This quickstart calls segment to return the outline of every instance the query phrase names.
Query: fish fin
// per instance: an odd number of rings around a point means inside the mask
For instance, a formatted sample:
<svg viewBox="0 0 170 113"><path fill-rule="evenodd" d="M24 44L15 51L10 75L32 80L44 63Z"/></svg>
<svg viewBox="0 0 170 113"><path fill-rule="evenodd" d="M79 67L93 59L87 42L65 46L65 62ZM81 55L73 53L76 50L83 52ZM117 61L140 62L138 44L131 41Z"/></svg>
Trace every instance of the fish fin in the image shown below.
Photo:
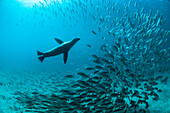
<svg viewBox="0 0 170 113"><path fill-rule="evenodd" d="M68 52L64 52L64 63L66 64L68 57Z"/></svg>
<svg viewBox="0 0 170 113"><path fill-rule="evenodd" d="M60 44L64 43L63 42L63 41L57 38L54 39Z"/></svg>
<svg viewBox="0 0 170 113"><path fill-rule="evenodd" d="M45 54L37 50L37 55L43 55Z"/></svg>
<svg viewBox="0 0 170 113"><path fill-rule="evenodd" d="M46 56L40 56L42 57L38 57L41 62L43 62L43 61L45 57Z"/></svg>

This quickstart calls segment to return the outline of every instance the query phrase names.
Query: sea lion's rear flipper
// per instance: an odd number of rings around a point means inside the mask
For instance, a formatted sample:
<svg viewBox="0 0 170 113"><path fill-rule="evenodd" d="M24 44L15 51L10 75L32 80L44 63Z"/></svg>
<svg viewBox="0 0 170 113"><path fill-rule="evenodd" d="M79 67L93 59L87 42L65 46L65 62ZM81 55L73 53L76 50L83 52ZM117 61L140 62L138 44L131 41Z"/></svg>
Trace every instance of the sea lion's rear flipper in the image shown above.
<svg viewBox="0 0 170 113"><path fill-rule="evenodd" d="M44 58L45 58L44 53L43 53L39 51L37 51L37 55L40 57L38 57L41 62L43 62Z"/></svg>
<svg viewBox="0 0 170 113"><path fill-rule="evenodd" d="M68 52L64 52L64 58L63 56L64 60L65 65L66 64L68 56Z"/></svg>
<svg viewBox="0 0 170 113"><path fill-rule="evenodd" d="M63 42L63 41L57 38L54 39L60 44L64 43Z"/></svg>
<svg viewBox="0 0 170 113"><path fill-rule="evenodd" d="M41 62L43 62L43 61L45 58L45 56L40 56L42 57L38 57Z"/></svg>
<svg viewBox="0 0 170 113"><path fill-rule="evenodd" d="M43 55L45 54L37 50L37 55Z"/></svg>

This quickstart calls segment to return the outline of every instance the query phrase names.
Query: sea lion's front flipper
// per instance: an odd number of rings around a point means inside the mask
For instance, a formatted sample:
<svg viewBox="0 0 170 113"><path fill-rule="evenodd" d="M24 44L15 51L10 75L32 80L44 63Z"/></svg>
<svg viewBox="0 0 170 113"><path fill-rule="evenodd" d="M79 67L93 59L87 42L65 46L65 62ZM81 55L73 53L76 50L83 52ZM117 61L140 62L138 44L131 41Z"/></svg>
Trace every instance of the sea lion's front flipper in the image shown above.
<svg viewBox="0 0 170 113"><path fill-rule="evenodd" d="M64 52L64 58L63 56L64 60L65 65L66 64L68 56L68 52Z"/></svg>
<svg viewBox="0 0 170 113"><path fill-rule="evenodd" d="M54 39L60 44L64 43L63 42L63 41L57 38Z"/></svg>

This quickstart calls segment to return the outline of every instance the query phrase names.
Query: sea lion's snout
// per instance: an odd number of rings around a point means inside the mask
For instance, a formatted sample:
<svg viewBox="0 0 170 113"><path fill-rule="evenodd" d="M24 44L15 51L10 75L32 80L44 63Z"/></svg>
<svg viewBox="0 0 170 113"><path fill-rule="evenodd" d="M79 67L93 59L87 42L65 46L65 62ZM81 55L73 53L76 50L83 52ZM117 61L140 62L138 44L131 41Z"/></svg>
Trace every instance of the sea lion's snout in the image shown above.
<svg viewBox="0 0 170 113"><path fill-rule="evenodd" d="M76 42L75 43L80 40L80 38L76 38L72 40L74 41L72 42Z"/></svg>
<svg viewBox="0 0 170 113"><path fill-rule="evenodd" d="M81 39L79 38L75 38L76 41L79 41Z"/></svg>

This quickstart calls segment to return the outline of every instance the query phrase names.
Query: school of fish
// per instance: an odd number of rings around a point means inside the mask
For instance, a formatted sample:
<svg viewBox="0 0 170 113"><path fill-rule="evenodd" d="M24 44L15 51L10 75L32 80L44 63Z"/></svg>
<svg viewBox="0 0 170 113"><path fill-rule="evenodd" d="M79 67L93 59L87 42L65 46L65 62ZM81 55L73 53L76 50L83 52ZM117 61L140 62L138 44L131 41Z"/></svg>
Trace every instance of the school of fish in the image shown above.
<svg viewBox="0 0 170 113"><path fill-rule="evenodd" d="M41 3L42 7L38 8L35 4L35 15L40 15L44 17L45 12L49 12L57 18L63 18L63 25L66 20L78 22L80 17L84 20L84 24L87 24L88 18L92 19L96 25L96 29L91 29L90 35L91 34L104 40L100 48L100 54L93 54L91 62L95 65L85 66L83 70L74 74L69 74L64 76L62 81L58 82L55 75L51 76L47 79L41 81L46 81L46 91L40 92L36 90L30 93L18 91L14 93L14 98L22 105L25 112L50 113L112 113L116 112L121 113L149 113L150 100L157 101L162 90L159 84L167 84L168 76L163 76L163 74L169 71L169 66L170 58L168 53L169 49L166 44L168 39L169 31L164 28L166 20L160 12L153 14L152 10L147 11L143 8L139 9L137 3L129 1L121 6L119 3L108 1L110 0L100 0L96 3L91 0L70 0L65 7L61 7L60 3L56 1L51 2L50 4L45 4ZM43 10L44 13L38 13L38 10ZM90 44L86 44L89 48L93 47ZM43 82L40 82L39 88ZM48 7L44 6L48 5ZM50 84L48 84L50 80Z"/></svg>

